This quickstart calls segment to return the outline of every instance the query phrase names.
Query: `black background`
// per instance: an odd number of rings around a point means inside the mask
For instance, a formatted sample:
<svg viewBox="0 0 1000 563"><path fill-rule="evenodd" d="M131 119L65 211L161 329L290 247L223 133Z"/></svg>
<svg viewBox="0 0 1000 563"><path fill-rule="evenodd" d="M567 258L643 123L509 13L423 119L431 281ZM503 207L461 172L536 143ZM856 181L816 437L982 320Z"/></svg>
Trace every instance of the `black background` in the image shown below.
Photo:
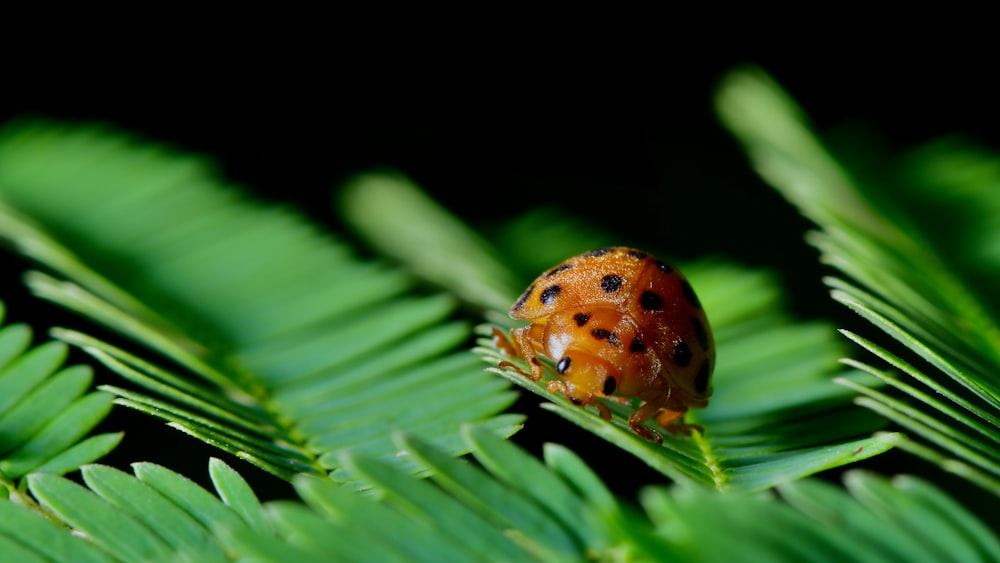
<svg viewBox="0 0 1000 563"><path fill-rule="evenodd" d="M724 56L664 61L661 66L619 74L609 81L582 73L561 84L558 77L520 76L516 69L491 77L480 74L466 82L460 68L446 81L418 74L396 82L389 80L372 95L348 72L332 73L342 91L325 97L291 82L279 100L262 94L255 82L219 89L192 89L178 98L154 101L136 89L98 101L67 95L57 100L30 100L6 109L4 118L23 114L108 122L189 151L211 155L229 180L244 185L253 195L276 202L289 202L337 232L343 232L331 203L331 188L353 173L387 165L408 174L439 201L472 224L486 228L539 205L555 206L622 236L622 244L654 244L683 259L719 254L751 266L775 269L786 285L791 308L804 317L829 317L842 326L865 326L828 299L819 279L825 272L801 238L810 225L753 174L739 149L715 119L711 103L712 89L725 71L743 63L759 63L803 105L820 132L859 118L873 125L893 151L953 132L963 132L998 148L997 87L982 65L961 65L932 51L902 55L888 51L878 55L798 59L790 55ZM246 476L265 499L291 495L286 484L143 416L119 407L101 429L127 431L125 441L105 462L123 467L133 460L157 461L206 484L208 455L224 457ZM545 440L569 444L595 466L615 489L630 496L639 486L664 480L633 458L540 410L534 397L523 397L513 409L529 416L527 427L514 439L536 453ZM53 326L85 327L81 321L28 297L17 275L27 264L6 253L0 256L0 296L8 307L8 322L29 321L39 332ZM948 479L916 459L897 451L865 464L885 472L916 471L936 479ZM674 199L668 211L643 204L645 193L669 188ZM955 483L961 497L975 496L964 483Z"/></svg>

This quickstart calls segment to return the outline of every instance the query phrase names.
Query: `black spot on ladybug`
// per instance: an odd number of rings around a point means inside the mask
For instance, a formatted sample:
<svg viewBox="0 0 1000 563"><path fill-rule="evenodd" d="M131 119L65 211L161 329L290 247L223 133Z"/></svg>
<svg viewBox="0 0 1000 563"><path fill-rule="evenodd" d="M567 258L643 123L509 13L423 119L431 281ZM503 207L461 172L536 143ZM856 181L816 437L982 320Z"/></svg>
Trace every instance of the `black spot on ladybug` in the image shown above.
<svg viewBox="0 0 1000 563"><path fill-rule="evenodd" d="M571 358L568 356L564 356L557 364L557 372L560 374L564 374L569 368L571 364Z"/></svg>
<svg viewBox="0 0 1000 563"><path fill-rule="evenodd" d="M614 274L610 274L601 279L601 288L607 293L613 293L619 290L623 283L623 279L619 276Z"/></svg>
<svg viewBox="0 0 1000 563"><path fill-rule="evenodd" d="M641 353L646 350L646 346L642 341L640 336L636 336L632 341L629 348L632 353Z"/></svg>
<svg viewBox="0 0 1000 563"><path fill-rule="evenodd" d="M665 273L669 274L673 272L673 268L669 265L659 260L656 260L655 263L658 269Z"/></svg>
<svg viewBox="0 0 1000 563"><path fill-rule="evenodd" d="M606 247L600 249L588 252L581 255L584 257L595 257L602 256L611 252L616 249L613 247Z"/></svg>
<svg viewBox="0 0 1000 563"><path fill-rule="evenodd" d="M598 340L603 340L609 337L611 333L604 329L595 329L590 332L594 338Z"/></svg>
<svg viewBox="0 0 1000 563"><path fill-rule="evenodd" d="M581 406L583 405L583 401L579 398L571 395L570 399L571 403L572 403L577 406Z"/></svg>
<svg viewBox="0 0 1000 563"><path fill-rule="evenodd" d="M707 350L708 346L708 337L707 332L703 324L698 318L692 318L692 323L698 343L703 350Z"/></svg>
<svg viewBox="0 0 1000 563"><path fill-rule="evenodd" d="M640 298L640 303L643 308L649 311L660 310L663 306L663 300L657 293L648 290L643 292Z"/></svg>
<svg viewBox="0 0 1000 563"><path fill-rule="evenodd" d="M543 291L540 296L540 300L543 305L549 305L553 304L557 296L561 292L561 287L558 285L552 285Z"/></svg>
<svg viewBox="0 0 1000 563"><path fill-rule="evenodd" d="M686 279L682 281L681 288L683 293L688 301L697 308L702 308L699 300L693 289Z"/></svg>
<svg viewBox="0 0 1000 563"><path fill-rule="evenodd" d="M590 318L590 313L578 313L573 316L573 319L580 328L586 325Z"/></svg>
<svg viewBox="0 0 1000 563"><path fill-rule="evenodd" d="M608 335L607 339L609 344L616 347L620 345L621 343L618 337L615 333L614 334L613 332Z"/></svg>
<svg viewBox="0 0 1000 563"><path fill-rule="evenodd" d="M677 343L673 352L673 360L675 364L681 367L685 367L691 362L692 354L690 347L684 342L682 341Z"/></svg>
<svg viewBox="0 0 1000 563"><path fill-rule="evenodd" d="M695 390L699 393L703 393L707 390L711 368L710 361L711 360L705 359L702 364L695 379Z"/></svg>
<svg viewBox="0 0 1000 563"><path fill-rule="evenodd" d="M559 273L573 268L573 264L565 263L559 266L558 266L547 272L544 276L544 278L549 278Z"/></svg>
<svg viewBox="0 0 1000 563"><path fill-rule="evenodd" d="M616 390L617 383L614 377L609 376L604 380L603 391L602 389L604 395L611 395Z"/></svg>
<svg viewBox="0 0 1000 563"><path fill-rule="evenodd" d="M647 255L647 254L643 252L635 250L632 250L627 253L627 256L633 258L641 260L642 259L648 256Z"/></svg>
<svg viewBox="0 0 1000 563"><path fill-rule="evenodd" d="M513 309L516 310L523 308L527 301L530 297L535 287L534 285L531 285L521 296L515 304L514 303Z"/></svg>

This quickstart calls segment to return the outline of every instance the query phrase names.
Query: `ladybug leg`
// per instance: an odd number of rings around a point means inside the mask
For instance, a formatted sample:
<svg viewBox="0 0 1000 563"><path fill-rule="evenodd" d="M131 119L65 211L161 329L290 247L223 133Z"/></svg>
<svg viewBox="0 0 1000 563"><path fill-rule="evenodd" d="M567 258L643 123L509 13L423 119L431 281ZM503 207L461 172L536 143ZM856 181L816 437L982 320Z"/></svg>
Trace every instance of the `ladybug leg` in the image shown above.
<svg viewBox="0 0 1000 563"><path fill-rule="evenodd" d="M681 420L686 412L686 408L682 410L671 410L664 408L658 412L655 418L657 424L666 429L667 426L672 424Z"/></svg>
<svg viewBox="0 0 1000 563"><path fill-rule="evenodd" d="M515 357L520 355L514 345L508 337L501 329L494 327L492 331L493 341L494 345L504 353L505 355Z"/></svg>
<svg viewBox="0 0 1000 563"><path fill-rule="evenodd" d="M541 363L535 355L533 355L528 359L532 369L530 372L526 372L515 364L509 361L501 361L498 365L499 368L511 368L521 375L533 381L539 381L542 376L542 370Z"/></svg>
<svg viewBox="0 0 1000 563"><path fill-rule="evenodd" d="M560 380L556 379L550 381L547 385L548 391L555 394L561 393L565 395L567 391L565 383Z"/></svg>
<svg viewBox="0 0 1000 563"><path fill-rule="evenodd" d="M656 422L668 432L673 435L690 436L693 431L704 434L703 428L697 424L690 424L681 422L688 409L685 407L679 411L663 409L656 415Z"/></svg>
<svg viewBox="0 0 1000 563"><path fill-rule="evenodd" d="M539 381L542 376L542 365L537 355L535 343L541 335L544 328L540 325L531 325L524 328L513 329L511 333L512 339L508 339L499 329L494 328L493 335L498 348L515 357L520 357L529 362L531 372L526 372L518 366L508 361L501 361L498 367L503 368L510 367L520 374L534 381Z"/></svg>
<svg viewBox="0 0 1000 563"><path fill-rule="evenodd" d="M561 380L556 379L550 381L547 385L548 390L553 393L561 393L570 398L566 384ZM607 406L599 402L594 402L589 404L593 404L598 410L599 415L602 419L610 421L612 417L611 413ZM584 406L583 404L575 403L579 406Z"/></svg>
<svg viewBox="0 0 1000 563"><path fill-rule="evenodd" d="M659 432L650 429L642 425L644 421L640 416L635 416L641 413L639 409L628 418L629 425L632 430L641 437L648 441L653 441L658 445L662 445L663 439Z"/></svg>
<svg viewBox="0 0 1000 563"><path fill-rule="evenodd" d="M688 410L688 405L676 399L668 399L658 412L655 417L657 424L673 435L690 436L693 430L703 434L703 429L700 425L683 423L683 418Z"/></svg>
<svg viewBox="0 0 1000 563"><path fill-rule="evenodd" d="M669 399L671 389L667 388L662 396L652 398L646 401L629 417L628 422L630 427L636 434L649 441L654 441L658 445L662 445L663 440L661 434L642 425L657 413L665 402Z"/></svg>

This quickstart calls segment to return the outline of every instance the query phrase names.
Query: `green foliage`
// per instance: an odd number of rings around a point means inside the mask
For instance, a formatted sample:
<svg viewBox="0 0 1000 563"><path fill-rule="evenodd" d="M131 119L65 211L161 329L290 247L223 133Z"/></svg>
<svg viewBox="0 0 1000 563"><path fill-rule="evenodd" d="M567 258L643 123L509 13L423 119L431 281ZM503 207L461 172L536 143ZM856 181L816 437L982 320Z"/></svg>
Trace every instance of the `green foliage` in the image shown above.
<svg viewBox="0 0 1000 563"><path fill-rule="evenodd" d="M105 466L91 465L83 467L84 487L53 475L31 475L29 488L54 519L78 532L74 533L27 509L0 500L0 541L9 540L20 557L61 561L197 560L314 561L429 561L508 560L578 561L583 559L649 561L829 561L862 560L910 561L926 557L986 562L1000 557L1000 542L985 525L929 483L908 476L889 480L859 470L846 473L847 490L809 478L778 486L776 495L721 495L697 486L651 487L643 490L641 511L618 502L581 458L561 446L548 445L542 462L482 426L465 426L461 435L479 464L465 463L411 435L395 434L399 450L416 459L431 479L420 480L388 462L364 455L345 453L342 462L373 487L366 495L319 477L301 474L293 482L304 503L280 500L261 505L238 474L217 459L210 462L215 495L163 467L145 463L133 465L134 476Z"/></svg>
<svg viewBox="0 0 1000 563"><path fill-rule="evenodd" d="M145 561L161 560L228 561L235 552L227 537L217 532L224 528L229 536L245 530L255 533L268 533L260 504L252 494L241 493L238 502L233 502L222 490L247 490L247 485L238 474L217 460L212 460L211 467L216 488L225 500L221 500L186 478L154 464L133 463L134 476L106 466L89 464L81 469L85 487L52 474L32 474L28 479L28 489L48 515L74 531L53 523L38 513L6 502L0 502L0 537L7 533L20 544L20 548L51 561ZM28 530L31 534L18 534L18 530Z"/></svg>
<svg viewBox="0 0 1000 563"><path fill-rule="evenodd" d="M405 428L455 454L463 452L457 428L462 421L487 420L497 433L508 435L517 428L519 416L493 416L515 398L504 382L482 373L473 354L453 351L471 335L467 323L450 320L456 301L446 295L415 296L410 279L398 271L356 259L345 245L323 234L290 210L248 202L236 190L221 183L208 163L98 127L70 127L41 123L13 123L0 132L0 236L66 280L35 272L26 278L33 292L112 328L159 354L150 360L74 331L58 330L57 337L85 349L136 387L104 386L118 403L163 418L172 426L287 479L300 472L324 473L340 468L336 453L349 448L407 465L388 438L394 429Z"/></svg>
<svg viewBox="0 0 1000 563"><path fill-rule="evenodd" d="M30 472L60 475L74 471L82 465L98 459L113 449L121 441L122 433L110 433L87 436L111 410L113 396L102 392L88 392L93 378L90 368L82 365L62 367L67 355L67 348L63 343L50 342L30 349L32 334L30 327L20 324L2 326L6 307L0 301L0 499L19 492L18 481Z"/></svg>
<svg viewBox="0 0 1000 563"><path fill-rule="evenodd" d="M972 480L995 493L1000 493L1000 332L996 287L1000 284L1000 239L995 228L1000 204L1000 158L962 141L938 142L898 158L854 158L839 158L815 137L800 109L776 84L757 70L731 73L719 91L718 108L724 121L742 143L761 175L822 228L808 239L822 252L822 259L851 279L827 278L833 296L894 339L911 360L889 350L890 345L846 331L846 336L899 371L894 373L856 362L848 363L875 376L896 390L887 394L853 382L844 382L864 396L857 401L932 443L932 448L906 439L900 445Z"/></svg>
<svg viewBox="0 0 1000 563"><path fill-rule="evenodd" d="M1000 554L1000 543L990 529L928 482L910 476L901 476L890 480L862 470L850 470L844 476L847 491L820 480L805 479L780 485L776 491L784 503L772 497L715 496L695 489L678 489L669 494L664 489L648 489L643 496L643 503L659 533L683 547L681 559L696 561L865 561L869 560L898 561L928 560L992 561Z"/></svg>
<svg viewBox="0 0 1000 563"><path fill-rule="evenodd" d="M511 292L517 291L517 280L494 249L459 219L449 213L417 189L399 189L398 185L410 182L404 176L390 172L358 175L343 186L338 206L347 220L385 255L403 262L418 276L446 289L464 301L480 305L486 314L506 309Z"/></svg>
<svg viewBox="0 0 1000 563"><path fill-rule="evenodd" d="M0 235L53 273L30 272L26 279L36 294L85 315L146 346L142 355L77 331L56 328L55 336L90 353L126 381L89 395L90 372L77 366L56 372L67 350L61 342L26 351L30 335L25 327L0 328L0 445L15 437L0 459L6 499L0 499L0 554L20 560L377 561L518 560L753 561L954 559L1000 560L1000 541L982 522L934 486L914 477L883 478L857 469L845 473L845 489L803 476L879 454L898 443L997 491L996 364L995 241L989 238L1000 202L989 195L1000 174L990 155L963 145L941 144L906 159L890 174L892 189L919 183L921 194L875 190L871 168L848 174L808 132L790 101L762 77L739 73L721 89L720 107L763 171L824 228L812 241L858 285L831 279L834 295L897 339L912 361L853 332L847 336L899 370L905 377L852 360L837 365L846 348L828 323L794 319L784 311L781 288L770 275L716 259L682 264L707 310L720 352L711 405L688 416L706 430L689 438L668 435L662 448L637 438L623 422L631 410L612 402L610 423L518 375L494 368L502 358L488 337L479 339L477 354L453 351L473 333L455 314L462 305L491 321L479 331L512 326L504 311L534 274L578 252L617 241L544 210L531 211L496 232L474 233L397 174L370 174L355 178L343 193L345 217L380 251L446 293L426 296L407 272L357 260L346 246L315 230L292 212L252 203L221 183L206 163L102 129L16 123L0 132ZM236 471L215 459L208 464L215 495L161 466L137 462L130 473L90 463L119 441L119 433L79 440L105 413L112 398L291 480L302 501L284 500L262 504ZM506 379L549 400L543 406L631 453L676 481L675 486L643 488L638 507L612 495L599 475L563 445L547 444L541 461L504 439L521 421L516 415L496 415L514 398ZM934 449L892 433L871 434L886 422L881 414L930 439ZM931 232L920 209L955 219L945 241ZM83 486L57 475L82 467Z"/></svg>
<svg viewBox="0 0 1000 563"><path fill-rule="evenodd" d="M610 424L598 418L596 410L573 407L563 397L546 390L546 381L555 376L551 362L546 363L547 377L537 383L509 370L488 369L551 401L544 406L636 456L673 479L702 484L725 491L754 491L876 455L891 447L896 435L869 436L883 421L851 405L851 392L830 383L837 375L853 382L863 376L862 372L837 370L837 359L845 353L832 326L825 323L796 321L783 310L780 287L770 275L714 259L682 266L697 291L713 328L719 353L713 384L715 391L708 408L690 412L686 420L706 429L690 437L666 435L662 448L640 438L629 429L626 420L632 409L609 400L605 403L615 416ZM351 181L343 193L345 216L376 248L401 260L415 272L434 272L433 281L465 298L492 318L501 318L523 289L509 282L499 286L495 281L517 279L508 268L501 277L492 274L502 266L493 256L508 255L511 261L539 262L536 253L551 259L540 271L586 249L581 243L608 244L599 233L587 235L588 229L551 214L530 214L494 238L528 254L524 256L497 250L469 229L459 232L457 222L400 175L366 174ZM485 337L476 351L493 366L508 359ZM463 240L461 251L454 254L444 240ZM551 247L567 253L551 257ZM538 249L537 240L546 240L545 249ZM436 250L433 260L428 258L430 247ZM480 331L488 337L490 325Z"/></svg>

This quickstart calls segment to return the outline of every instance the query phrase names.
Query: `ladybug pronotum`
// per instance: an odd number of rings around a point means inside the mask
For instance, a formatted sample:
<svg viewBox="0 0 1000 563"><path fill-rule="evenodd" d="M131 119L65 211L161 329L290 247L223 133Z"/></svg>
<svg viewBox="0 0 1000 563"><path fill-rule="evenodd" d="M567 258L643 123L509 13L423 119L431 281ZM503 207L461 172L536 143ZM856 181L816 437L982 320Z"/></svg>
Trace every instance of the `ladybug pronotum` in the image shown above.
<svg viewBox="0 0 1000 563"><path fill-rule="evenodd" d="M530 285L509 311L511 318L530 321L531 325L511 330L511 339L495 328L495 343L509 355L527 359L531 372L524 372L509 362L502 362L500 367L512 367L535 382L543 376L539 353L553 359L559 378L548 383L549 391L564 393L573 404L583 406L594 403L605 420L611 417L607 406L593 399L615 394L644 401L627 420L631 429L643 438L662 444L661 434L643 425L650 418L669 431L690 429L685 426L667 426L680 420L689 407L705 407L711 394L710 380L715 360L714 342L707 318L690 284L674 267L642 251L625 247L611 247L580 254L545 272Z"/></svg>

